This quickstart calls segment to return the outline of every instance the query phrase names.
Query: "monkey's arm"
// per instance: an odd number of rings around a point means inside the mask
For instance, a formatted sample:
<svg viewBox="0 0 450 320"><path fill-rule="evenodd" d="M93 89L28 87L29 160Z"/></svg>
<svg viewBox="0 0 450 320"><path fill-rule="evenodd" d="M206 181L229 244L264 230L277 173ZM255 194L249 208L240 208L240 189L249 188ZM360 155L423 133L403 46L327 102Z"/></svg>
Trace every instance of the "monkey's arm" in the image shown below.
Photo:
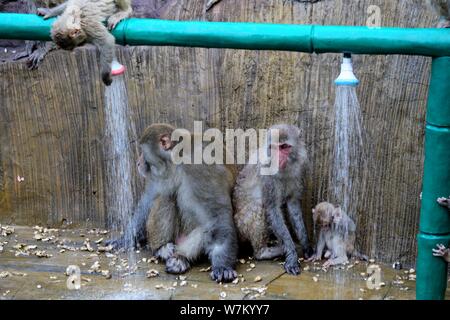
<svg viewBox="0 0 450 320"><path fill-rule="evenodd" d="M301 208L301 202L297 199L290 199L287 204L288 208L289 218L293 227L297 237L301 245L303 250L303 254L308 258L312 255L312 250L309 244L306 228L303 220L303 216Z"/></svg>
<svg viewBox="0 0 450 320"><path fill-rule="evenodd" d="M53 8L38 8L37 10L37 14L43 16L44 19L49 19L49 18L61 15L65 10L67 6L67 2L65 2Z"/></svg>
<svg viewBox="0 0 450 320"><path fill-rule="evenodd" d="M108 24L108 29L110 30L114 29L119 22L131 16L132 11L131 2L130 0L116 0L116 5L119 11L109 17L107 22Z"/></svg>
<svg viewBox="0 0 450 320"><path fill-rule="evenodd" d="M278 205L279 201L275 201L273 198L276 193L272 184L266 182L263 187L263 194L272 196L265 196L263 202L267 218L272 230L277 238L282 244L286 259L284 266L285 270L290 274L297 275L300 273L300 265L298 261L298 256L296 250L295 245L285 222L281 209Z"/></svg>
<svg viewBox="0 0 450 320"><path fill-rule="evenodd" d="M27 65L30 70L32 70L37 69L40 65L42 61L49 52L56 49L57 48L55 43L51 42L38 42L36 46L37 46L37 49L32 52L27 59Z"/></svg>
<svg viewBox="0 0 450 320"><path fill-rule="evenodd" d="M321 230L320 230L319 234L319 238L316 246L316 250L315 254L307 261L318 261L322 259L322 255L326 245L325 234L325 232Z"/></svg>
<svg viewBox="0 0 450 320"><path fill-rule="evenodd" d="M109 32L105 26L99 21L92 21L90 27L85 29L89 31L88 35L90 39L90 42L96 46L100 53L100 61L101 77L104 84L108 86L112 84L111 64L113 60L115 53L114 54L115 38Z"/></svg>

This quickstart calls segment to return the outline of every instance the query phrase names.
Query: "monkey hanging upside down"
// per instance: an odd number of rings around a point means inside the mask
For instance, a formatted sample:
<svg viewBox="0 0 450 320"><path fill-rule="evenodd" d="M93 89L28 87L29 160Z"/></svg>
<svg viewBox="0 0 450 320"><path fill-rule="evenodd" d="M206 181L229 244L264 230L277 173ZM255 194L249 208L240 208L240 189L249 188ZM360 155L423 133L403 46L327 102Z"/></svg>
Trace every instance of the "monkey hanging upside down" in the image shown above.
<svg viewBox="0 0 450 320"><path fill-rule="evenodd" d="M324 256L328 260L324 263L324 267L336 265L348 263L348 257L353 256L367 261L367 257L358 253L355 247L355 238L356 226L352 219L339 207L335 207L334 205L327 202L322 202L313 209L313 216L314 224L320 228L315 254L308 260L313 261L321 260L325 248L327 249Z"/></svg>
<svg viewBox="0 0 450 320"><path fill-rule="evenodd" d="M38 14L43 15L44 19L59 16L52 26L51 33L52 40L61 48L67 50L71 50L85 43L92 43L97 47L100 53L100 64L102 81L107 85L112 84L111 64L115 56L114 48L115 44L115 39L108 30L112 30L121 21L131 15L132 11L130 0L68 0L68 1L54 8L38 8ZM103 24L106 20L108 28Z"/></svg>

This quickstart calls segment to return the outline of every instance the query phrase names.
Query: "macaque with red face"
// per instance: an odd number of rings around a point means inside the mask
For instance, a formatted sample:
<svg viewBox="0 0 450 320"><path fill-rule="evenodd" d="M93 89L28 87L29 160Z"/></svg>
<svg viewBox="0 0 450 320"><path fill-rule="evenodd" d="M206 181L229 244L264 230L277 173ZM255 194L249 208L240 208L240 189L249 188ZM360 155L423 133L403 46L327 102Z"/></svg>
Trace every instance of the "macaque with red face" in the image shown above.
<svg viewBox="0 0 450 320"><path fill-rule="evenodd" d="M233 199L235 210L234 218L240 240L244 242L251 242L255 258L260 260L269 259L284 255L286 259L284 266L285 270L290 274L296 275L300 273L300 266L295 244L287 224L292 227L295 236L300 242L304 254L311 252L302 213L300 201L303 189L303 181L308 160L307 153L301 131L297 126L283 124L274 126L269 129L269 133L273 130L277 130L280 138L277 142L269 140L265 150L271 149L271 163L273 163L273 156L278 163L278 172L271 174L263 174L263 167L262 163L246 165L239 175L235 186ZM269 239L272 232L278 240L278 245L269 247Z"/></svg>

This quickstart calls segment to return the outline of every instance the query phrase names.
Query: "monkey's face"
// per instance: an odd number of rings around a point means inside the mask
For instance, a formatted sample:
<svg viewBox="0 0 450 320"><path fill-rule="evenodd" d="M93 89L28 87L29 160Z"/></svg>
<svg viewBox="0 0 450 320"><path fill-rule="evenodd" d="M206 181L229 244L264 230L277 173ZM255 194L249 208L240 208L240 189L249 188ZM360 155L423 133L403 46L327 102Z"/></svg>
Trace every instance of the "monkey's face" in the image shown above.
<svg viewBox="0 0 450 320"><path fill-rule="evenodd" d="M55 43L62 49L67 50L72 50L77 47L83 45L86 41L87 37L85 32L81 28L77 27L72 29L64 29L52 28L52 38Z"/></svg>
<svg viewBox="0 0 450 320"><path fill-rule="evenodd" d="M144 178L146 178L150 173L150 166L147 161L146 163L144 156L142 151L137 162L137 168L140 175Z"/></svg>
<svg viewBox="0 0 450 320"><path fill-rule="evenodd" d="M335 209L333 205L329 203L326 202L318 204L313 210L312 209L313 215L314 224L320 227L321 228L329 228L331 225L333 221L333 212Z"/></svg>
<svg viewBox="0 0 450 320"><path fill-rule="evenodd" d="M340 224L343 219L343 213L341 208L339 207L338 207L334 209L333 214L333 223L337 225Z"/></svg>

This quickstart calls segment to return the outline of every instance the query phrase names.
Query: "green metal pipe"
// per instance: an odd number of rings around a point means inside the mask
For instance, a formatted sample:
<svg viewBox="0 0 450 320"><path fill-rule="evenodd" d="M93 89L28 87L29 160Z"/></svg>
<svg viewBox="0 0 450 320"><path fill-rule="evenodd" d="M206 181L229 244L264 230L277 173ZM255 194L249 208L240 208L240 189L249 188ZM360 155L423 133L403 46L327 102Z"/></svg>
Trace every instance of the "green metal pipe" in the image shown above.
<svg viewBox="0 0 450 320"><path fill-rule="evenodd" d="M432 256L432 250L438 244L443 244L448 247L450 243L450 215L447 209L440 206L437 202L437 198L450 195L450 172L449 168L450 160L450 77L450 57L433 58L432 73L428 102L427 117L427 124L425 132L425 154L421 213L418 240L416 298L421 300L444 299L447 282L447 263L441 258Z"/></svg>
<svg viewBox="0 0 450 320"><path fill-rule="evenodd" d="M250 23L235 23L188 21L177 21L131 18L120 23L113 32L119 44L136 45L157 45L262 50L276 50L306 52L310 53L341 52L349 52L357 54L402 54L432 56L450 56L450 29L432 29L372 28L362 27L274 24ZM0 15L0 39L45 40L50 40L49 34L52 20L45 21L36 15L4 13Z"/></svg>

